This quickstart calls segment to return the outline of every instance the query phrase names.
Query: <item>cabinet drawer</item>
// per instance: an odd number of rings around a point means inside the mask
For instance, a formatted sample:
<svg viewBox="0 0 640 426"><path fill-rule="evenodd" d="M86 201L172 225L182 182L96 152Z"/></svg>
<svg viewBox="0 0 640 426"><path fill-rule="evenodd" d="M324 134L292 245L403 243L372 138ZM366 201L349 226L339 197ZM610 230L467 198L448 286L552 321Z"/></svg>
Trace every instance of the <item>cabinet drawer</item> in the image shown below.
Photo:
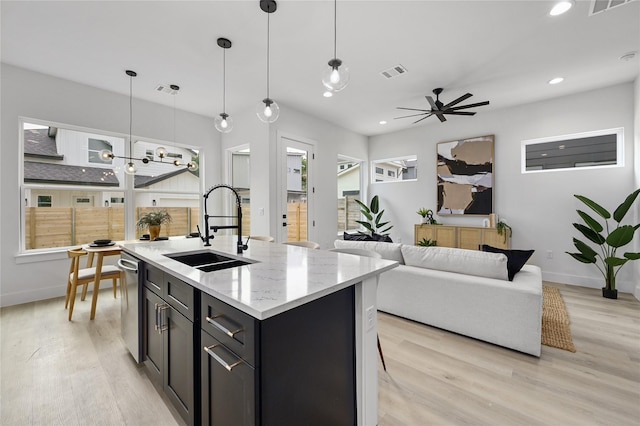
<svg viewBox="0 0 640 426"><path fill-rule="evenodd" d="M224 303L207 294L202 293L201 324L202 329L217 339L230 350L256 368L255 343L257 338L256 333L256 320L252 317Z"/></svg>
<svg viewBox="0 0 640 426"><path fill-rule="evenodd" d="M162 296L162 285L164 277L163 271L159 269L148 264L145 264L144 273L144 285L159 296Z"/></svg>
<svg viewBox="0 0 640 426"><path fill-rule="evenodd" d="M190 285L183 281L176 278L169 274L165 274L165 287L163 296L168 303L179 312L192 321L194 321L194 298L195 289Z"/></svg>

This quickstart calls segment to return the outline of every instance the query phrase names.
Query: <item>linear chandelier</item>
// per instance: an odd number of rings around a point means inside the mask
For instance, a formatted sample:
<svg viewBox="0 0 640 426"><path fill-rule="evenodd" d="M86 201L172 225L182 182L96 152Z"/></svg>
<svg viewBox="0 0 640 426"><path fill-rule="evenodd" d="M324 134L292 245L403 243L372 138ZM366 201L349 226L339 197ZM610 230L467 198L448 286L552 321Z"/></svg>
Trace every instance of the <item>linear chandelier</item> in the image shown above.
<svg viewBox="0 0 640 426"><path fill-rule="evenodd" d="M158 147L154 154L159 157L159 161L145 157L143 158L137 158L133 157L132 128L132 79L137 76L137 72L130 70L124 71L130 78L129 103L129 156L119 156L114 154L111 150L105 149L99 152L100 159L106 162L116 158L126 159L126 163L124 171L130 175L135 175L138 169L134 161L139 161L145 165L151 162L166 164L172 164L179 167L183 166L192 171L198 170L198 163L191 161L186 164L182 163L178 160L164 162L164 158L167 157L167 150L163 147ZM179 90L179 86L171 84L170 88L174 91L174 97ZM173 111L174 117L174 141L175 139L175 98Z"/></svg>

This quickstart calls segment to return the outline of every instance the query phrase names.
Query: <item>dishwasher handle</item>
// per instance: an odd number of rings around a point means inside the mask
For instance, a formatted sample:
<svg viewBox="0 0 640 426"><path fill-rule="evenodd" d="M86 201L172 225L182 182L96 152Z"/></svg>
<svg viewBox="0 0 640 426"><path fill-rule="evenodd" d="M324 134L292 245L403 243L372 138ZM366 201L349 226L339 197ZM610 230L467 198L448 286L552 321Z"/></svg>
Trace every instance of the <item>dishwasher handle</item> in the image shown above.
<svg viewBox="0 0 640 426"><path fill-rule="evenodd" d="M136 273L138 272L138 264L137 262L122 258L117 261L118 268L119 267L124 270L129 271ZM127 266L124 264L126 263L133 266L134 267Z"/></svg>

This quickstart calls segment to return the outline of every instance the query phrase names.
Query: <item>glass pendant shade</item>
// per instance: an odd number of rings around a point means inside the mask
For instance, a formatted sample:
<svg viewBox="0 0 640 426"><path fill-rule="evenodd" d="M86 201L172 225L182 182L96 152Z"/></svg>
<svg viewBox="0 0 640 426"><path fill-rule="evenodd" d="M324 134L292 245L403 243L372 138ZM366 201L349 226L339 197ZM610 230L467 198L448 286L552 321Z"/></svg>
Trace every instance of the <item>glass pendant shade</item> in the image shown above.
<svg viewBox="0 0 640 426"><path fill-rule="evenodd" d="M216 129L222 133L229 133L233 128L233 119L227 113L222 113L214 119L214 125Z"/></svg>
<svg viewBox="0 0 640 426"><path fill-rule="evenodd" d="M333 92L337 92L345 88L349 81L350 75L348 67L345 66L340 59L334 58L328 64L323 73L322 78L323 85L329 90Z"/></svg>
<svg viewBox="0 0 640 426"><path fill-rule="evenodd" d="M269 98L265 98L258 104L256 109L256 113L259 119L263 122L268 123L272 123L276 121L278 117L280 112L279 107L276 102Z"/></svg>
<svg viewBox="0 0 640 426"><path fill-rule="evenodd" d="M163 159L167 155L167 151L166 148L162 147L158 147L155 152L155 153L159 158Z"/></svg>
<svg viewBox="0 0 640 426"><path fill-rule="evenodd" d="M187 169L191 171L197 171L199 167L198 164L198 163L192 161L192 162L187 163Z"/></svg>
<svg viewBox="0 0 640 426"><path fill-rule="evenodd" d="M114 157L114 155L111 150L106 149L104 149L99 152L99 157L102 161L107 162L111 162L111 161Z"/></svg>
<svg viewBox="0 0 640 426"><path fill-rule="evenodd" d="M126 174L133 175L137 172L137 168L135 164L134 164L132 160L130 160L126 165L124 170Z"/></svg>

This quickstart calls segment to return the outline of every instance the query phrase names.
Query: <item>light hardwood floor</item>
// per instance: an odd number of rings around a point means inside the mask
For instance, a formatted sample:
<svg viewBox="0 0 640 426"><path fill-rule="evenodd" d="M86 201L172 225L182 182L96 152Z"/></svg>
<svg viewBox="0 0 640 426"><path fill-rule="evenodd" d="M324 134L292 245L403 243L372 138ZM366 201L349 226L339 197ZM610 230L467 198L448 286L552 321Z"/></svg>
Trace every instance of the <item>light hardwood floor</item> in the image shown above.
<svg viewBox="0 0 640 426"><path fill-rule="evenodd" d="M577 352L573 353L543 346L541 359L379 312L379 332L388 372L379 369L380 398L379 407L379 425L530 425L638 425L640 417L640 303L628 294L621 294L618 301L603 299L599 290L553 284L560 288L571 319L571 329ZM89 321L90 303L77 302L72 323L67 321L62 298L0 309L0 425L147 425L174 425L182 423L155 390L142 369L134 364L120 338L119 300L114 300L107 289L100 297L95 321Z"/></svg>

